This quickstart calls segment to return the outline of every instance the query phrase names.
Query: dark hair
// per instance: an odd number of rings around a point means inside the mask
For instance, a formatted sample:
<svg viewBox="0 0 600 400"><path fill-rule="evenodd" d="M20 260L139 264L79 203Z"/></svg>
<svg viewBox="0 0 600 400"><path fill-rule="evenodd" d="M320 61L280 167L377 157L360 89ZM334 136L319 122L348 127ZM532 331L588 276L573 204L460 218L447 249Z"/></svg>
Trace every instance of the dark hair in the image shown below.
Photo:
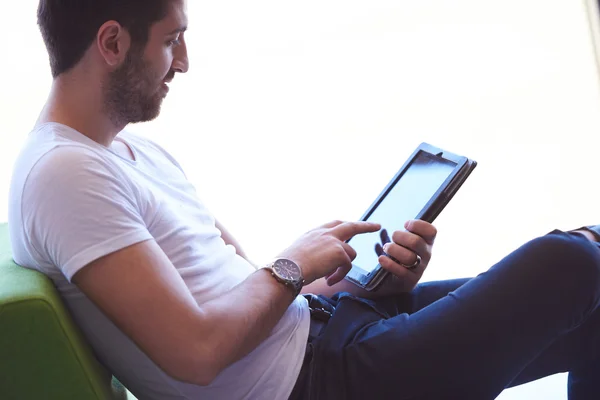
<svg viewBox="0 0 600 400"><path fill-rule="evenodd" d="M40 0L37 14L39 27L49 54L51 70L54 78L74 67L81 59L96 37L99 29L105 22L112 20L119 22L129 32L134 46L145 46L149 37L149 30L152 24L159 21L167 15L167 0Z"/></svg>

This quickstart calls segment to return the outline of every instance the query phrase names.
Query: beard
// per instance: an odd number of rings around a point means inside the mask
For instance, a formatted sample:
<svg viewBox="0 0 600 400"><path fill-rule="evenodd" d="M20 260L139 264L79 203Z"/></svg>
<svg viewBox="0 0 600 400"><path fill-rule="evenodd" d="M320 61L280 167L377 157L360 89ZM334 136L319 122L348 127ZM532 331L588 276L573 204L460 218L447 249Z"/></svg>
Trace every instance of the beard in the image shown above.
<svg viewBox="0 0 600 400"><path fill-rule="evenodd" d="M104 108L112 122L117 126L132 123L151 121L159 115L164 94L159 90L164 77L160 77L153 73L149 65L143 58L143 49L136 49L132 48L128 53L123 64L109 75L104 91Z"/></svg>

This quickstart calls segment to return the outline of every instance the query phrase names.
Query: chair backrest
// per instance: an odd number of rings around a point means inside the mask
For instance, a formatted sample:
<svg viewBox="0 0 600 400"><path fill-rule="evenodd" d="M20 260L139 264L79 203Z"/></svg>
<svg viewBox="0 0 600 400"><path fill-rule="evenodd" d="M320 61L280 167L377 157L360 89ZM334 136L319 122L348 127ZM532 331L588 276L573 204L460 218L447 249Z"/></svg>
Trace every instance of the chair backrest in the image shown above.
<svg viewBox="0 0 600 400"><path fill-rule="evenodd" d="M97 360L70 316L51 281L41 273L18 266L12 260L7 224L0 224L0 398L5 399L83 399L97 400L128 399L127 392L118 382L111 382L111 376Z"/></svg>

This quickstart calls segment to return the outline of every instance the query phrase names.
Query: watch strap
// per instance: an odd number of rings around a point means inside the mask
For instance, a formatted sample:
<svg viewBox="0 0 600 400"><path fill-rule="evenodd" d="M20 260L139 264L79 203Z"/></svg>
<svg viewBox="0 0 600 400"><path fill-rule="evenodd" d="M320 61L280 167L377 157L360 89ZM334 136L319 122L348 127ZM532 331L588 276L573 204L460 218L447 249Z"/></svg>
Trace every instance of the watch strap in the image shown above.
<svg viewBox="0 0 600 400"><path fill-rule="evenodd" d="M273 277L274 277L276 281L283 284L293 290L295 294L295 297L299 295L304 284L304 280L296 282L289 280L284 279L277 275L273 267L274 262L273 262L263 267L263 268L268 270Z"/></svg>

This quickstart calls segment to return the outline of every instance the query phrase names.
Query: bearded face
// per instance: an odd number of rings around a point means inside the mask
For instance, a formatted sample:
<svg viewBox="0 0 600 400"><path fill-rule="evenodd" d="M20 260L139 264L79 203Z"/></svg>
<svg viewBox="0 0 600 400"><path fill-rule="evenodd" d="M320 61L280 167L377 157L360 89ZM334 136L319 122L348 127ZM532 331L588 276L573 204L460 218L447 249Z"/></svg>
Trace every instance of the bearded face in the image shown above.
<svg viewBox="0 0 600 400"><path fill-rule="evenodd" d="M172 71L165 77L152 69L151 64L145 61L143 55L143 48L132 48L128 53L125 60L121 66L110 74L104 88L104 106L105 110L115 125L125 125L129 123L146 122L154 119L159 115L162 102L166 95L168 90L163 82L171 80L174 75Z"/></svg>

